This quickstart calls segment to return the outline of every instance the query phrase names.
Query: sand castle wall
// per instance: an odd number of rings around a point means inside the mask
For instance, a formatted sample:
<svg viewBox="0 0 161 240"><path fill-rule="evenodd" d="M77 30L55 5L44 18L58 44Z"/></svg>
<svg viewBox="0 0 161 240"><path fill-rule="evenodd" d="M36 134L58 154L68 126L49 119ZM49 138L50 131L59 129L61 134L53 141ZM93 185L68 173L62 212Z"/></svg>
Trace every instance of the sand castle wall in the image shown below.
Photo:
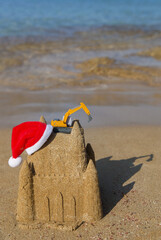
<svg viewBox="0 0 161 240"><path fill-rule="evenodd" d="M20 225L33 226L37 224L48 224L55 227L59 227L73 229L77 228L81 223L85 221L87 222L99 220L102 216L102 208L97 173L95 165L94 153L89 143L85 148L84 130L80 126L78 121L75 121L73 128L70 134L58 133L53 132L46 144L41 149L30 156L24 162L21 168L19 178L19 187L17 207L17 220Z"/></svg>

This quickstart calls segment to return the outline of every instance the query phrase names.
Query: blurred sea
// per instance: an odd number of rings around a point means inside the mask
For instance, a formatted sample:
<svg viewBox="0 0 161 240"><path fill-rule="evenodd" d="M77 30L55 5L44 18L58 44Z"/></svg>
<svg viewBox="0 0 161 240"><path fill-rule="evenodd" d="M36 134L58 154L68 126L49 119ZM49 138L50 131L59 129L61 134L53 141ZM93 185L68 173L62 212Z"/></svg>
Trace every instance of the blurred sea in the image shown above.
<svg viewBox="0 0 161 240"><path fill-rule="evenodd" d="M107 26L110 27L140 27L147 29L152 28L156 30L161 30L161 0L99 0L70 0L66 1L62 0L27 0L29 1L21 0L6 0L4 1L0 0L0 37L26 37L30 36L59 38L68 36L72 34L76 31L86 31L92 28Z"/></svg>
<svg viewBox="0 0 161 240"><path fill-rule="evenodd" d="M132 124L149 123L151 118L156 125L160 122L158 115L158 109L161 105L161 0L67 0L31 0L8 0L4 1L0 0L0 114L0 126L9 126L28 119L36 119L44 113L52 118L53 114L65 111L83 101L89 106L95 106L93 110L100 116L100 110L110 113L110 121L106 120L103 124ZM121 122L115 120L116 112L123 111ZM135 114L130 114L131 120L127 116L131 106ZM148 122L146 116L146 112L141 109L147 109ZM144 117L140 116L144 111ZM150 110L149 106L154 108Z"/></svg>

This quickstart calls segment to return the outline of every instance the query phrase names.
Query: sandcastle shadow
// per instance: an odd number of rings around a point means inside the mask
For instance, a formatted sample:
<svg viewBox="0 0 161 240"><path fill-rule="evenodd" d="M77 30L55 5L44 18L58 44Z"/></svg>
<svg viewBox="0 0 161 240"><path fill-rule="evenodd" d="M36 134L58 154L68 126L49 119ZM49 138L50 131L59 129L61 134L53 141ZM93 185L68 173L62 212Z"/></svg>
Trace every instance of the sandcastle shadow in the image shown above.
<svg viewBox="0 0 161 240"><path fill-rule="evenodd" d="M116 160L112 160L112 156L101 159L97 161L96 162L96 168L97 168L100 187L102 203L103 207L103 214L104 216L110 212L114 207L123 197L126 194L132 189L135 183L134 181L127 185L123 186L125 182L138 172L141 168L143 164L143 163L136 165L134 165L135 161L141 158L147 158L146 161L152 161L153 157L153 154L149 155L141 156L138 157L134 157L126 159Z"/></svg>

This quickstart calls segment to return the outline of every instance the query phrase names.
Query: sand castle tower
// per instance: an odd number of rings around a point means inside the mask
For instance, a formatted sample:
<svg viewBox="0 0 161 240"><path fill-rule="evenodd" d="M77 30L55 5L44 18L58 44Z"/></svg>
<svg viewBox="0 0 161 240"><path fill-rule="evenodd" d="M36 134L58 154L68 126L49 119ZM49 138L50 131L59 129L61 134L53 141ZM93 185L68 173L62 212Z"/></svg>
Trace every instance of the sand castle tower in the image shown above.
<svg viewBox="0 0 161 240"><path fill-rule="evenodd" d="M46 144L41 149L30 156L24 162L21 168L19 176L19 187L17 207L17 220L20 226L25 226L29 227L49 225L55 227L65 228L73 230L77 228L82 222L92 222L101 219L102 215L102 208L97 173L95 166L95 160L93 151L89 143L85 148L84 131L77 120L76 122L75 120L73 128L70 134L58 133L53 132Z"/></svg>

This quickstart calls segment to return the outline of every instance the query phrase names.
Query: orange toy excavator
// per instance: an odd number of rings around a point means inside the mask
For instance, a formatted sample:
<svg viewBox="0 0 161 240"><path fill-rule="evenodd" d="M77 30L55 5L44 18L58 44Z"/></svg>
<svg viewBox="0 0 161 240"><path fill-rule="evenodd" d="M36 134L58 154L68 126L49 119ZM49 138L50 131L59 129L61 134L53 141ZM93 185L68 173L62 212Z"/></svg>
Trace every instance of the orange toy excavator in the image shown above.
<svg viewBox="0 0 161 240"><path fill-rule="evenodd" d="M65 114L63 118L63 120L58 120L60 119L53 120L52 119L51 124L54 128L55 133L56 132L60 132L69 133L71 132L72 122L70 115L81 109L83 109L88 116L90 122L92 119L90 112L86 106L82 101L80 104L81 105L72 109L69 109Z"/></svg>

